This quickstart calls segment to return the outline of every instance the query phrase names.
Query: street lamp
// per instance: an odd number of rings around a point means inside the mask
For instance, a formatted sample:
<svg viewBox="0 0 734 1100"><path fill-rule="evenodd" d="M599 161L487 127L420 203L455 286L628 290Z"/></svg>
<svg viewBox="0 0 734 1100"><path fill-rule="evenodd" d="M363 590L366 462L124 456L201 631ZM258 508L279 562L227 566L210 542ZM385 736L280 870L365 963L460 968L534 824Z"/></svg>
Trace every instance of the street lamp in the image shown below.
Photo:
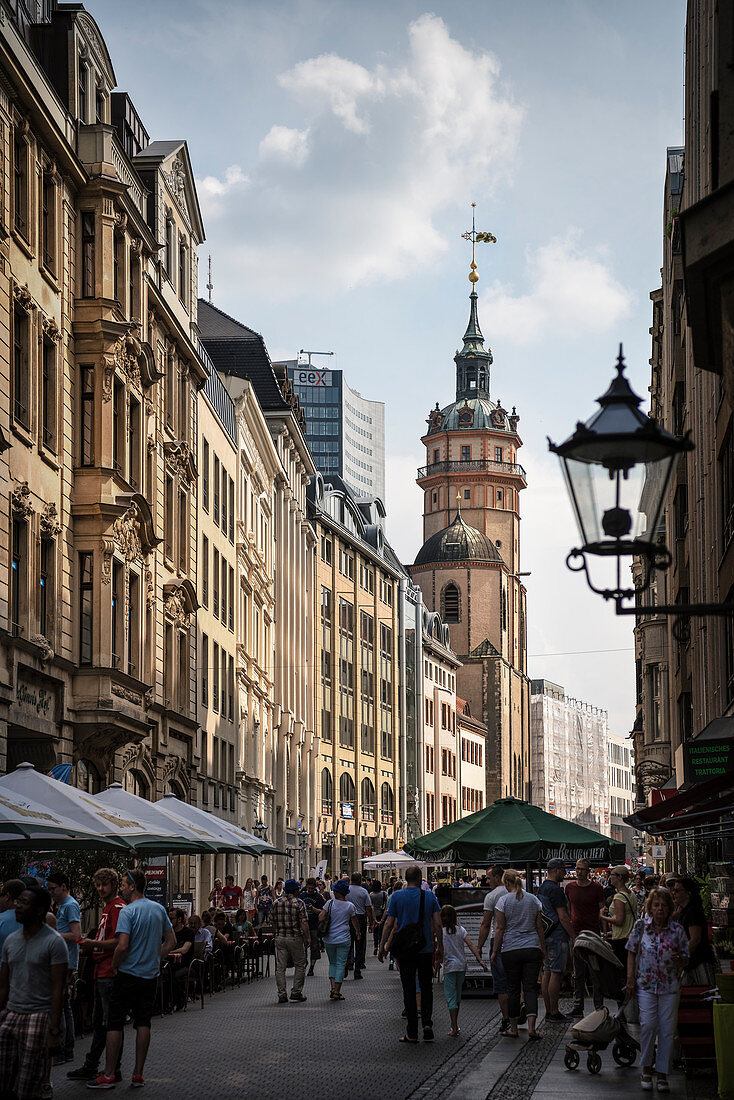
<svg viewBox="0 0 734 1100"><path fill-rule="evenodd" d="M267 831L267 827L265 823L260 819L253 827L253 831L257 837L264 840L266 837Z"/></svg>
<svg viewBox="0 0 734 1100"><path fill-rule="evenodd" d="M689 437L674 436L638 409L642 400L633 392L624 373L624 360L620 344L616 376L606 392L597 400L600 407L586 423L578 422L574 433L559 446L548 440L550 450L559 456L582 544L569 553L565 562L571 571L585 573L589 587L606 600L613 600L617 615L651 613L658 615L686 616L730 613L734 606L721 604L626 606L623 602L650 588L656 569L666 570L673 559L660 534L668 489L680 455L695 448ZM614 586L600 587L590 578L591 562L611 558L617 563ZM638 556L647 564L641 585L636 589L622 583L622 560Z"/></svg>

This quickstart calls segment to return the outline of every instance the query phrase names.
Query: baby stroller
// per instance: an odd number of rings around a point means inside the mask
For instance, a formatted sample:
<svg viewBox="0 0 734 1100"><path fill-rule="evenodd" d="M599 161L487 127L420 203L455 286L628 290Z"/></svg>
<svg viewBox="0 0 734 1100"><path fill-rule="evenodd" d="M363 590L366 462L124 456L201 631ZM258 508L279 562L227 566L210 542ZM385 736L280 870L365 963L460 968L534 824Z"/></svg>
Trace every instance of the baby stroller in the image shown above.
<svg viewBox="0 0 734 1100"><path fill-rule="evenodd" d="M598 1052L613 1042L612 1055L618 1065L629 1066L633 1064L640 1047L636 1040L626 1030L623 1012L626 1000L616 1015L612 1016L606 1008L596 1010L572 1028L572 1041L567 1044L564 1062L567 1068L572 1070L578 1067L581 1053L587 1053L587 1070L593 1074L599 1073L602 1063ZM606 941L596 933L586 931L577 935L573 949L594 972L602 995L619 1001L624 974L622 965Z"/></svg>
<svg viewBox="0 0 734 1100"><path fill-rule="evenodd" d="M624 1022L622 1009L613 1017L605 1006L593 1012L572 1028L572 1041L566 1044L564 1063L569 1070L578 1069L581 1053L587 1053L587 1069L590 1074L599 1074L603 1062L598 1052L607 1048L610 1042L613 1042L612 1055L616 1063L621 1066L631 1066L635 1060L641 1045L627 1032Z"/></svg>

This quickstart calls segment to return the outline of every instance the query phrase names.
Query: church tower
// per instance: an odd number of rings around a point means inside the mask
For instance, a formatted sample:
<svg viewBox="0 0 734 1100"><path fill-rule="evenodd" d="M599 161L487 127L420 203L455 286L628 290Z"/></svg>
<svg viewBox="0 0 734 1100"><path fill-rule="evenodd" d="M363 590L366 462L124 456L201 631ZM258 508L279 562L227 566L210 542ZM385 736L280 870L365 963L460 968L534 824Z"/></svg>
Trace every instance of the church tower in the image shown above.
<svg viewBox="0 0 734 1100"><path fill-rule="evenodd" d="M522 443L518 431L519 416L490 395L491 350L485 345L479 322L476 283L478 279L474 248L476 241L495 241L491 234L478 233L474 228L464 236L472 242L470 312L462 348L455 354L456 400L430 412L422 442L426 449L426 464L418 472L417 482L424 493L423 544L410 571L428 607L440 613L444 622L450 624L451 644L464 665L457 673L456 691L487 728L486 802L508 795L530 800L530 704L526 634L526 591L520 575L520 493L526 486L525 471L516 459Z"/></svg>

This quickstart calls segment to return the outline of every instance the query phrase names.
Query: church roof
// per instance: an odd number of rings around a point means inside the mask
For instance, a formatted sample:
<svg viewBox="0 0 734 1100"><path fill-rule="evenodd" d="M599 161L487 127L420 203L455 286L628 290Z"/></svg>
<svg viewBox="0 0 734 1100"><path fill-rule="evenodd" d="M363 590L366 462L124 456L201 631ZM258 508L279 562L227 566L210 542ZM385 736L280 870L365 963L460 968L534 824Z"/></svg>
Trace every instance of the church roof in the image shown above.
<svg viewBox="0 0 734 1100"><path fill-rule="evenodd" d="M446 562L483 561L502 562L502 555L489 537L465 522L459 510L450 525L430 537L418 552L414 564L416 566Z"/></svg>

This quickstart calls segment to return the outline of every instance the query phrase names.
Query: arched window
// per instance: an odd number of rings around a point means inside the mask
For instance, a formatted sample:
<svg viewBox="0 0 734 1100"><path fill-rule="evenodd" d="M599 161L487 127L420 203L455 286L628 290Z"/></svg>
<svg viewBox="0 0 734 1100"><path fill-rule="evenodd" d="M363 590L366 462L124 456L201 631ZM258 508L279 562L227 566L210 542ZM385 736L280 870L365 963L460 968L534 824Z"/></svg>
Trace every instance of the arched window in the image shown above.
<svg viewBox="0 0 734 1100"><path fill-rule="evenodd" d="M452 582L444 587L442 594L442 618L445 623L458 623L460 620L460 593L457 585Z"/></svg>
<svg viewBox="0 0 734 1100"><path fill-rule="evenodd" d="M321 774L321 782L322 814L331 815L333 808L333 783L331 775L328 769L324 768Z"/></svg>
<svg viewBox="0 0 734 1100"><path fill-rule="evenodd" d="M344 815L344 808L348 803L353 813L353 807L355 799L355 786L352 778L349 773L343 772L340 778L340 783L339 787L340 795L340 801L342 804L342 816L352 816L352 813Z"/></svg>
<svg viewBox="0 0 734 1100"><path fill-rule="evenodd" d="M372 782L367 776L362 780L360 789L361 805L361 818L364 820L374 821L375 815L375 790Z"/></svg>
<svg viewBox="0 0 734 1100"><path fill-rule="evenodd" d="M124 773L123 780L123 786L125 790L142 798L149 798L149 785L143 773L137 769L129 769Z"/></svg>
<svg viewBox="0 0 734 1100"><path fill-rule="evenodd" d="M392 824L393 820L394 806L393 792L389 783L384 782L381 787L381 822L384 824Z"/></svg>

